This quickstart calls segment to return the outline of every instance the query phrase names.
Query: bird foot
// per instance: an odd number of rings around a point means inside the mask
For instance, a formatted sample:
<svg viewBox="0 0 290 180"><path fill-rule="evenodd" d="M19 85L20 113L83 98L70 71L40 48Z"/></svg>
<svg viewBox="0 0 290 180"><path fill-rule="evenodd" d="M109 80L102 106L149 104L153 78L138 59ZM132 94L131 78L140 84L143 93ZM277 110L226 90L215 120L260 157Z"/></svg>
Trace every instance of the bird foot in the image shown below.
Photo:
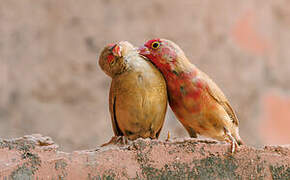
<svg viewBox="0 0 290 180"><path fill-rule="evenodd" d="M237 140L232 139L234 140L231 140L231 153L234 154L238 148L239 147L236 141Z"/></svg>
<svg viewBox="0 0 290 180"><path fill-rule="evenodd" d="M224 130L225 134L227 137L226 141L230 143L231 145L231 153L234 154L238 148L239 146L237 142L233 136L231 134L225 127Z"/></svg>
<svg viewBox="0 0 290 180"><path fill-rule="evenodd" d="M112 137L110 141L101 145L101 147L102 147L113 144L114 145L119 145L117 144L125 145L129 144L129 140L130 141L127 137L123 136L116 136Z"/></svg>

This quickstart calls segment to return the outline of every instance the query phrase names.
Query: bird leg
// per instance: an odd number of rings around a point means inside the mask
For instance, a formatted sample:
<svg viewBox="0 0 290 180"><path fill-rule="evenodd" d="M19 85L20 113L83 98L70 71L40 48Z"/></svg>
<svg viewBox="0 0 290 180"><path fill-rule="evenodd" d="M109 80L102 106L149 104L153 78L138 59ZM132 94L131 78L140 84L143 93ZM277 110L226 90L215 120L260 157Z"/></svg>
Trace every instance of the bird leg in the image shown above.
<svg viewBox="0 0 290 180"><path fill-rule="evenodd" d="M224 128L224 132L227 137L227 139L226 140L231 143L231 152L234 153L235 153L236 149L237 147L238 149L238 145L237 142L233 136L231 134L226 128Z"/></svg>
<svg viewBox="0 0 290 180"><path fill-rule="evenodd" d="M170 132L168 131L167 137L165 141L169 141L170 139Z"/></svg>
<svg viewBox="0 0 290 180"><path fill-rule="evenodd" d="M120 144L125 145L127 145L129 142L128 138L124 136L120 136L118 140L119 143L120 141Z"/></svg>

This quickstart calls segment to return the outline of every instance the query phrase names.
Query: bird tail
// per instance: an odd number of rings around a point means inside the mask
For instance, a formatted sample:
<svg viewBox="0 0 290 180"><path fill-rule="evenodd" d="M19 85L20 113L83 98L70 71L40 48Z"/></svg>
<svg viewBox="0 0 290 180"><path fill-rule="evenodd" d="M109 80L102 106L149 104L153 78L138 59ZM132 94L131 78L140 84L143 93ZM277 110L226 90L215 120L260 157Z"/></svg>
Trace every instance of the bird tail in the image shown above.
<svg viewBox="0 0 290 180"><path fill-rule="evenodd" d="M243 140L242 139L238 139L236 140L239 146L240 145L244 145L245 144Z"/></svg>
<svg viewBox="0 0 290 180"><path fill-rule="evenodd" d="M244 145L245 144L243 140L241 138L238 133L237 133L233 134L233 135L235 139L239 146L240 145Z"/></svg>

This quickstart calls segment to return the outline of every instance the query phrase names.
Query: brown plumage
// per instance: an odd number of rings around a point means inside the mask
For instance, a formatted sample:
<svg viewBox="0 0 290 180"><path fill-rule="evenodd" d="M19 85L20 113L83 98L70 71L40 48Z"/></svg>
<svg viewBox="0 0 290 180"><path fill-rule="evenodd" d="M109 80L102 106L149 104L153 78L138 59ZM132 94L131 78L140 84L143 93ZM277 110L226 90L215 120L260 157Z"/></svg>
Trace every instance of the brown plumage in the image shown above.
<svg viewBox="0 0 290 180"><path fill-rule="evenodd" d="M115 136L120 136L128 138L130 140L134 140L140 137L147 138L156 139L159 135L164 122L167 105L167 94L165 81L161 73L150 62L139 56L139 55L135 48L128 42L119 42L121 43L108 45L103 49L99 58L99 64L103 71L112 78L109 100L109 106L113 128Z"/></svg>

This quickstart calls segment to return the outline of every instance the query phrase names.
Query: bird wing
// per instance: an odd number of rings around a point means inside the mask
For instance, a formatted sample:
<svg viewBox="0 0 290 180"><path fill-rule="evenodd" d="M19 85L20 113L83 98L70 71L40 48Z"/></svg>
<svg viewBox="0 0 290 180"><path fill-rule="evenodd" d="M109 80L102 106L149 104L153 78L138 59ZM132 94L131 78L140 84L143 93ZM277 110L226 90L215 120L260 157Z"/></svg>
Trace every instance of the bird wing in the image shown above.
<svg viewBox="0 0 290 180"><path fill-rule="evenodd" d="M112 89L112 84L111 86L109 98L109 108L111 116L111 118L113 129L115 136L123 136L123 134L119 127L117 122L116 107L116 103L117 97L114 93Z"/></svg>
<svg viewBox="0 0 290 180"><path fill-rule="evenodd" d="M238 125L239 123L238 119L233 109L229 103L227 99L223 93L220 89L205 73L201 73L201 76L204 81L206 81L207 87L206 85L206 89L209 95L217 102L223 107L232 120L234 124Z"/></svg>

